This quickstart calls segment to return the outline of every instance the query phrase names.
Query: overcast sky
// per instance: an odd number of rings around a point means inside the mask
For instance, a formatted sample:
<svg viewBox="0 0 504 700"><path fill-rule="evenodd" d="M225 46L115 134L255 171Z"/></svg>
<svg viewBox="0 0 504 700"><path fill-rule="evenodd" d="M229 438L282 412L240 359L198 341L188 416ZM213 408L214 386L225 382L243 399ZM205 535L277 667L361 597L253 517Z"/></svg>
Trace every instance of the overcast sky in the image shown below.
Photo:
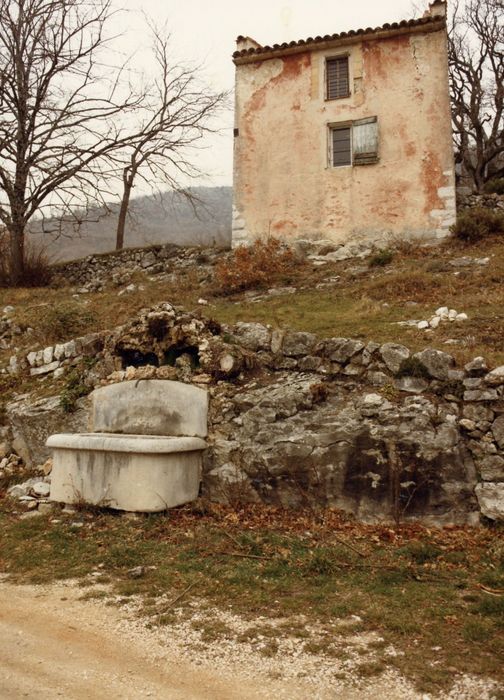
<svg viewBox="0 0 504 700"><path fill-rule="evenodd" d="M148 36L138 29L143 26L142 10L160 26L166 21L172 36L173 55L183 62L204 63L207 82L216 90L231 90L234 83L234 67L231 58L237 36L241 34L250 36L263 45L360 28L373 27L389 22L412 18L412 0L354 0L345 3L335 0L155 0L118 0L127 11L118 21L118 29L124 33L123 44L129 51L134 46L139 46L135 61L148 71L149 63L140 46L146 45ZM202 184L215 185L232 185L232 137L233 117L231 109L222 122L222 135L208 141L205 150L195 155L197 165L210 175Z"/></svg>

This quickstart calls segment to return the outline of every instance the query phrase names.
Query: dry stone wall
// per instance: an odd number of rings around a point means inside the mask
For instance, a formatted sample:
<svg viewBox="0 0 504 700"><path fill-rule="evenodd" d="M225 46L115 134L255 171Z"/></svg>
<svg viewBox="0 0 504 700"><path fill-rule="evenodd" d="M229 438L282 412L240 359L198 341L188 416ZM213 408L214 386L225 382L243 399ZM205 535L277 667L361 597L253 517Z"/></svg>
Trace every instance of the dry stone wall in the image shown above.
<svg viewBox="0 0 504 700"><path fill-rule="evenodd" d="M320 339L310 333L277 330L257 323L241 323L229 328L166 303L144 310L128 324L94 337L95 349L93 365L73 359L88 389L112 382L153 378L175 379L207 388L210 395L209 443L204 466L203 493L213 500L275 503L290 507L339 507L366 521L417 518L430 523L476 523L481 515L494 520L504 519L504 367L490 369L481 357L459 368L451 355L432 348L413 354L404 345L339 338ZM65 413L56 399L45 400L34 412L30 397L22 397L6 408L20 445L23 441L39 462L47 457L43 442L50 432L85 429L87 407L83 404L78 415ZM19 367L19 373L34 369Z"/></svg>

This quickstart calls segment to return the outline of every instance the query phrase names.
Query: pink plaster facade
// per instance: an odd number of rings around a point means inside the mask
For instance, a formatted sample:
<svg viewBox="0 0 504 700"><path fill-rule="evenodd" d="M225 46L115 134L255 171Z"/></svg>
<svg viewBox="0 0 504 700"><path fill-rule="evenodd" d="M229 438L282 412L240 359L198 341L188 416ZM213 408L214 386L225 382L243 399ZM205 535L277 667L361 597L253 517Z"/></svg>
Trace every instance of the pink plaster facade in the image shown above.
<svg viewBox="0 0 504 700"><path fill-rule="evenodd" d="M236 66L236 105L235 114L233 246L272 234L283 238L328 239L338 243L367 240L382 241L397 238L443 238L455 219L455 180L449 103L445 3L435 0L424 19L364 31L264 49L251 39L240 37L234 59ZM377 162L334 167L331 158L331 129L377 117ZM326 93L326 60L337 56L348 56L350 96L328 101Z"/></svg>

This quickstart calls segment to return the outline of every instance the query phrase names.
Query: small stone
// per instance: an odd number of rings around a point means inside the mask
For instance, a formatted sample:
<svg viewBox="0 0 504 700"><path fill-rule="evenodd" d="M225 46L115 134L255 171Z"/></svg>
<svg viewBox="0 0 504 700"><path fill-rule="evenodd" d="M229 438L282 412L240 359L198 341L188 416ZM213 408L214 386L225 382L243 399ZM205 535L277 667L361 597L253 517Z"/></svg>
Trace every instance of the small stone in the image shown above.
<svg viewBox="0 0 504 700"><path fill-rule="evenodd" d="M436 310L435 314L441 318L447 318L449 313L449 311L448 307L441 307Z"/></svg>
<svg viewBox="0 0 504 700"><path fill-rule="evenodd" d="M484 379L487 384L491 386L496 386L504 384L504 366L499 366L486 375Z"/></svg>
<svg viewBox="0 0 504 700"><path fill-rule="evenodd" d="M30 370L30 376L37 376L47 374L54 371L58 368L60 363L56 360L50 364L37 367L32 367Z"/></svg>
<svg viewBox="0 0 504 700"><path fill-rule="evenodd" d="M238 322L232 330L232 338L238 342L243 347L256 352L259 350L268 350L271 342L271 332L265 325L258 323L248 323Z"/></svg>
<svg viewBox="0 0 504 700"><path fill-rule="evenodd" d="M455 309L451 309L448 314L448 320L450 321L454 321L457 317L458 313Z"/></svg>
<svg viewBox="0 0 504 700"><path fill-rule="evenodd" d="M425 321L420 321L417 326L418 330L425 330L429 328L429 322Z"/></svg>
<svg viewBox="0 0 504 700"><path fill-rule="evenodd" d="M128 571L128 576L133 579L137 579L142 577L143 576L145 572L145 568L142 566L138 566L133 568Z"/></svg>
<svg viewBox="0 0 504 700"><path fill-rule="evenodd" d="M482 514L486 517L492 520L504 520L504 483L490 483L480 483L476 486L475 491L480 507Z"/></svg>
<svg viewBox="0 0 504 700"><path fill-rule="evenodd" d="M387 343L380 347L380 353L383 360L388 369L394 374L398 372L403 361L404 360L410 357L410 350L401 344Z"/></svg>
<svg viewBox="0 0 504 700"><path fill-rule="evenodd" d="M199 298L197 301L198 304L201 305L208 305L209 301L203 298Z"/></svg>
<svg viewBox="0 0 504 700"><path fill-rule="evenodd" d="M476 430L476 423L473 421L467 418L459 420L459 425L465 430L470 432Z"/></svg>
<svg viewBox="0 0 504 700"><path fill-rule="evenodd" d="M498 399L498 395L496 390L491 389L486 391L482 390L471 390L464 392L464 401L472 402L473 401L494 401Z"/></svg>
<svg viewBox="0 0 504 700"><path fill-rule="evenodd" d="M465 313L458 313L455 318L456 321L459 322L468 320L468 315Z"/></svg>
<svg viewBox="0 0 504 700"><path fill-rule="evenodd" d="M488 372L488 368L484 358L479 355L470 362L466 364L464 368L466 372L472 376L480 376L484 375Z"/></svg>
<svg viewBox="0 0 504 700"><path fill-rule="evenodd" d="M363 399L363 405L367 407L372 406L378 406L382 404L384 400L380 394L376 394L372 393L373 394L366 394Z"/></svg>
<svg viewBox="0 0 504 700"><path fill-rule="evenodd" d="M432 329L437 329L441 322L441 320L438 316L434 316L430 321L429 324Z"/></svg>
<svg viewBox="0 0 504 700"><path fill-rule="evenodd" d="M360 341L344 338L331 338L330 345L332 351L330 357L332 361L344 364L365 348L365 344Z"/></svg>
<svg viewBox="0 0 504 700"><path fill-rule="evenodd" d="M495 440L501 449L504 449L504 415L501 415L496 419L492 425L492 433Z"/></svg>
<svg viewBox="0 0 504 700"><path fill-rule="evenodd" d="M395 380L395 387L399 390L405 392L417 394L422 393L428 389L429 383L425 380L420 378L405 376L399 378Z"/></svg>
<svg viewBox="0 0 504 700"><path fill-rule="evenodd" d="M504 460L501 456L495 455L489 455L482 460L479 466L480 468L481 478L485 481L504 481Z"/></svg>
<svg viewBox="0 0 504 700"><path fill-rule="evenodd" d="M44 365L48 365L52 363L53 361L54 348L52 347L48 347L43 350L43 363Z"/></svg>
<svg viewBox="0 0 504 700"><path fill-rule="evenodd" d="M425 367L432 378L439 379L445 381L448 379L448 373L455 363L454 358L450 355L441 351L430 348L428 348L416 354L413 357L419 360Z"/></svg>
<svg viewBox="0 0 504 700"><path fill-rule="evenodd" d="M38 482L32 486L32 490L35 495L41 497L45 498L49 496L50 492L50 484L43 482Z"/></svg>

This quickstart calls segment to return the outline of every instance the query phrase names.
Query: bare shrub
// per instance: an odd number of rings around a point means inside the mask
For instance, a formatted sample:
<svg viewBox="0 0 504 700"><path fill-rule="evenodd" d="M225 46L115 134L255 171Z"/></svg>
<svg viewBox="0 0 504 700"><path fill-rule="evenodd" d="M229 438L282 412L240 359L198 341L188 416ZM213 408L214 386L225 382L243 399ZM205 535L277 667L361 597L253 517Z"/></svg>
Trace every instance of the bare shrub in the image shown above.
<svg viewBox="0 0 504 700"><path fill-rule="evenodd" d="M494 235L500 235L504 234L504 214L499 211L493 211L482 207L478 207L467 211L461 214L458 218L456 223L451 229L452 234L457 238L467 243L474 243Z"/></svg>
<svg viewBox="0 0 504 700"><path fill-rule="evenodd" d="M24 249L24 262L23 275L17 282L15 286L30 287L42 287L50 285L52 273L50 260L45 250L39 245L27 240ZM0 287L5 287L14 286L12 277L9 266L9 237L7 232L0 232Z"/></svg>
<svg viewBox="0 0 504 700"><path fill-rule="evenodd" d="M289 281L289 277L295 268L302 265L292 250L273 237L269 237L263 240L258 238L251 246L241 246L235 249L231 255L218 262L215 268L215 278L218 294L227 295L253 288L264 288L280 280Z"/></svg>

